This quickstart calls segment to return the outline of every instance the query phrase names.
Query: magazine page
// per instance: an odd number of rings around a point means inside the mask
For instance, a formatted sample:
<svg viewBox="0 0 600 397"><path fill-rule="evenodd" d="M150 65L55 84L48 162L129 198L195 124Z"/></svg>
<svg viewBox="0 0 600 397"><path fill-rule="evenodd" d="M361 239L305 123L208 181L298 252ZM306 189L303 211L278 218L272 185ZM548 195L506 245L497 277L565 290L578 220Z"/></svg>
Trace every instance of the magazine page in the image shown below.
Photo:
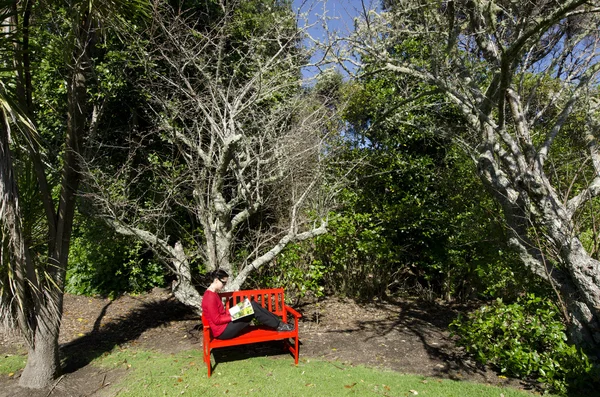
<svg viewBox="0 0 600 397"><path fill-rule="evenodd" d="M254 311L250 302L247 298L245 299L229 309L229 311L233 321L237 320L246 316L254 314Z"/></svg>

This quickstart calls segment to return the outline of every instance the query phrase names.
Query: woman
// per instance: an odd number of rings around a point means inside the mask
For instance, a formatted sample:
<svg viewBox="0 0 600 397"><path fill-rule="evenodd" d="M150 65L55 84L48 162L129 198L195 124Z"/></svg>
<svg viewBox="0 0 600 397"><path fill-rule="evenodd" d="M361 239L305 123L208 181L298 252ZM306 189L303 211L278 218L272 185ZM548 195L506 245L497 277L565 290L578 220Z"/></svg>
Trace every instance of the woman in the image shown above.
<svg viewBox="0 0 600 397"><path fill-rule="evenodd" d="M269 311L253 300L251 302L254 311L254 315L243 317L233 323L231 316L224 306L218 293L227 283L229 276L224 270L219 269L208 274L212 282L205 292L202 302L202 312L209 324L214 337L218 339L230 339L236 336L249 325L250 321L254 318L260 323L281 332L294 331L294 325L284 323L274 314Z"/></svg>

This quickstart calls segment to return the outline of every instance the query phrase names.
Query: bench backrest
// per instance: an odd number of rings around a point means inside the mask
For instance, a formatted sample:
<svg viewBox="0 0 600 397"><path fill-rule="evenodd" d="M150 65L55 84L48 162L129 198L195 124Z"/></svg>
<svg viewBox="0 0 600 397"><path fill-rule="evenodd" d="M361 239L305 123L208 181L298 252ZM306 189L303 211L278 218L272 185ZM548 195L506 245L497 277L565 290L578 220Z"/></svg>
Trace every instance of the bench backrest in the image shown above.
<svg viewBox="0 0 600 397"><path fill-rule="evenodd" d="M283 318L285 322L287 319L287 314L284 309L285 301L284 292L284 288L278 288L274 289L243 290L228 292L223 292L218 294L224 302L224 305L227 311L231 306L236 304L247 298L251 300L253 299L271 312ZM202 322L204 326L208 326L206 319L202 315Z"/></svg>
<svg viewBox="0 0 600 397"><path fill-rule="evenodd" d="M250 300L254 300L259 303L266 309L279 316L284 316L284 310L285 301L284 296L284 288L277 288L275 289L244 290L228 292L224 292L217 294L223 299L225 299L224 304L227 310L233 305L237 304L246 298Z"/></svg>

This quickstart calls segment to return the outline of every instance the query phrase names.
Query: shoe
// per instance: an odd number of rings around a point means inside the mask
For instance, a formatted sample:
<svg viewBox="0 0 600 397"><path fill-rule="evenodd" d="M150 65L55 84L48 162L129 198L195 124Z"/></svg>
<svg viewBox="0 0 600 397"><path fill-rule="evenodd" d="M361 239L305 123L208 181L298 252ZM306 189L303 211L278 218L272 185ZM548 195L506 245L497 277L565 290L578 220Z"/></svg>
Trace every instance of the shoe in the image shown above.
<svg viewBox="0 0 600 397"><path fill-rule="evenodd" d="M277 331L280 332L289 332L294 330L295 328L296 327L292 324L288 324L283 322L280 322L279 326L277 327Z"/></svg>

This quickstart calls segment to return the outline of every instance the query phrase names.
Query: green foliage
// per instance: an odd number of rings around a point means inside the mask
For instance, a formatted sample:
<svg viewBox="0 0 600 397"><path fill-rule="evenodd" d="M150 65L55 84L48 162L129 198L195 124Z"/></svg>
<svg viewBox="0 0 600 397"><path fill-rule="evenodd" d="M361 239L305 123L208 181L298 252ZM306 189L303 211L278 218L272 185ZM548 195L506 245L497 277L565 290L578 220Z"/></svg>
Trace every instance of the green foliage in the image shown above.
<svg viewBox="0 0 600 397"><path fill-rule="evenodd" d="M283 287L288 294L296 294L300 297L311 296L319 298L325 295L324 279L328 270L320 260L315 259L313 255L314 247L311 242L302 242L304 243L289 244L276 258L270 266L262 268L248 280L249 284L256 284L257 286L275 288Z"/></svg>
<svg viewBox="0 0 600 397"><path fill-rule="evenodd" d="M154 287L164 285L164 268L149 253L142 243L132 238L127 238L117 234L102 222L84 218L80 216L78 227L73 233L65 291L72 294L109 296L114 297L124 293L141 293Z"/></svg>
<svg viewBox="0 0 600 397"><path fill-rule="evenodd" d="M354 165L353 174L357 181L341 195L342 207L331 219L329 236L318 237L316 257L328 268L326 284L333 292L364 299L401 292L424 295L429 298L468 299L474 296L502 296L523 290L521 284L528 280L522 273L515 277L517 259L504 245L504 231L498 219L498 210L477 177L474 162L444 133L449 129L461 128L461 119L455 110L427 87L408 81L401 81L394 75L380 73L376 75L367 74L365 78L339 89L349 104L344 111L348 124L345 136L347 147L344 161ZM414 43L403 43L405 52L417 51ZM340 83L332 80L331 86L338 87ZM412 100L405 100L411 94Z"/></svg>
<svg viewBox="0 0 600 397"><path fill-rule="evenodd" d="M500 298L490 305L485 305L472 313L466 318L460 317L451 324L452 331L460 337L458 342L481 363L493 365L507 375L522 378L534 378L563 395L569 388L581 386L593 381L594 374L598 375L598 371L594 369L585 353L573 345L568 343L565 328L556 306L548 300L538 297L532 293L511 304L505 304Z"/></svg>
<svg viewBox="0 0 600 397"><path fill-rule="evenodd" d="M321 262L325 264L327 269L326 280L328 289L332 292L360 299L367 299L385 294L386 289L396 275L395 270L400 268L400 258L402 251L402 247L395 245L385 225L377 215L368 212L364 213L346 213L332 216L329 223L330 233L316 239L317 252Z"/></svg>

